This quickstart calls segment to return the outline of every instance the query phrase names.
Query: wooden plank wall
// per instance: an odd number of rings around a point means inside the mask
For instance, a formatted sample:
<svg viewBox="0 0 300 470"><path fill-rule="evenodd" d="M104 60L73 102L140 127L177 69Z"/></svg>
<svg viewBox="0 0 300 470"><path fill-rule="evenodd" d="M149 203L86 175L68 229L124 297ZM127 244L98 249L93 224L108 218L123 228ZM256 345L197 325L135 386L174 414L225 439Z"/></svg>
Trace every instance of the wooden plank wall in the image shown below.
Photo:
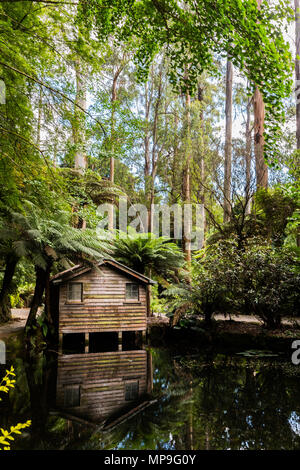
<svg viewBox="0 0 300 470"><path fill-rule="evenodd" d="M140 283L139 290L139 302L135 301L126 301L125 297L126 283L131 282L135 282L133 278L126 276L111 268L106 266L101 268L101 273L95 269L86 273L79 277L75 278L73 282L83 282L83 303L67 303L67 283L60 286L59 312L59 333L90 332L119 331L131 331L146 330L147 324L146 289L144 285Z"/></svg>
<svg viewBox="0 0 300 470"><path fill-rule="evenodd" d="M131 401L125 401L125 384L131 381L139 381L139 396L144 395L147 391L147 351L143 350L131 351L68 355L62 355L58 357L58 362L56 396L56 404L59 409L76 416L95 422L100 422L119 412L124 407L130 405ZM80 394L81 398L79 407L65 407L64 400L65 387L71 385L80 385Z"/></svg>

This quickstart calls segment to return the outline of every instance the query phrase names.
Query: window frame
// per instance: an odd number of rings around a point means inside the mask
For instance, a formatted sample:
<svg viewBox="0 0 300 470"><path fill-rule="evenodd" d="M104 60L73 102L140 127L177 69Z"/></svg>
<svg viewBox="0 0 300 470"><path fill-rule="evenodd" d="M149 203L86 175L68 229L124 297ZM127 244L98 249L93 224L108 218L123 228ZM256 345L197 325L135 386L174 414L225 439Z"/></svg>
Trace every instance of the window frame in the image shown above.
<svg viewBox="0 0 300 470"><path fill-rule="evenodd" d="M125 301L128 302L140 302L140 285L138 283L132 282L126 282L125 289ZM127 297L127 286L133 286L131 285L137 286L137 298L131 298Z"/></svg>
<svg viewBox="0 0 300 470"><path fill-rule="evenodd" d="M81 282L68 282L67 287L67 303L83 303L83 283ZM81 287L81 295L80 300L78 299L73 299L69 298L70 288L71 285L76 285L74 284L82 286Z"/></svg>
<svg viewBox="0 0 300 470"><path fill-rule="evenodd" d="M81 405L81 384L69 384L64 386L64 406L67 408L73 408L80 407ZM76 402L74 399L74 392L76 388ZM67 401L69 397L70 399L70 393L71 391L72 400Z"/></svg>
<svg viewBox="0 0 300 470"><path fill-rule="evenodd" d="M125 382L124 397L126 402L132 401L137 401L140 395L140 385L139 380L128 380ZM135 395L133 395L133 386L136 390L135 391ZM130 386L130 390L128 392L127 387L129 388ZM129 394L129 398L128 396Z"/></svg>

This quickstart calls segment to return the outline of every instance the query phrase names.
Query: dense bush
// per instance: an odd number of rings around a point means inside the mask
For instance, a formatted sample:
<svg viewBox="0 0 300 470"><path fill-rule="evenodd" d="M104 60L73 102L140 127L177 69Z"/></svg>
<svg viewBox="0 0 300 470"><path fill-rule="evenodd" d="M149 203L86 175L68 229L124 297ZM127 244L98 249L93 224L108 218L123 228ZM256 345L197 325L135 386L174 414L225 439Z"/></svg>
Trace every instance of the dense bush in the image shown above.
<svg viewBox="0 0 300 470"><path fill-rule="evenodd" d="M299 263L293 253L287 250L278 250L267 247L255 247L242 254L239 265L236 267L240 273L240 282L238 285L237 297L242 301L244 298L244 307L249 311L261 319L268 328L278 328L281 324L281 320L283 316L299 316L300 275L299 270Z"/></svg>
<svg viewBox="0 0 300 470"><path fill-rule="evenodd" d="M257 245L250 246L245 250L238 250L235 242L222 241L200 252L197 256L193 271L192 285L183 285L167 290L166 295L170 300L169 308L172 313L174 325L182 316L197 315L203 316L208 323L216 312L252 314L260 318L267 328L280 328L282 316L295 316L299 315L300 274L299 269L299 263L293 251Z"/></svg>
<svg viewBox="0 0 300 470"><path fill-rule="evenodd" d="M219 312L229 312L233 311L237 308L235 294L237 288L238 278L238 274L235 269L237 252L235 243L223 241L201 251L197 256L193 267L192 284L181 284L165 291L165 295L169 300L169 308L173 324L176 324L181 317L185 316L194 315L203 316L207 324L209 324L214 313Z"/></svg>
<svg viewBox="0 0 300 470"><path fill-rule="evenodd" d="M235 238L240 249L244 249L253 244L262 245L270 245L279 248L285 245L296 247L299 233L299 220L300 200L298 192L289 191L288 188L277 187L270 189L260 189L255 195L252 206L251 214L247 214L245 202L237 202L232 208L231 220L223 225L218 225L217 229L207 240L207 245L212 245L219 241L224 240L230 241Z"/></svg>

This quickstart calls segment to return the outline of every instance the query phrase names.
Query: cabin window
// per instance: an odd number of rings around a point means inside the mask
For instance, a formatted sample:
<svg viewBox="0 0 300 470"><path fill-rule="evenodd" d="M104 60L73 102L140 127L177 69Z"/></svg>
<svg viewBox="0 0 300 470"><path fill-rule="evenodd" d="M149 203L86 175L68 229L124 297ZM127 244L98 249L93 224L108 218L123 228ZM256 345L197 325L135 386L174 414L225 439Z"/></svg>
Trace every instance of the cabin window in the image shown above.
<svg viewBox="0 0 300 470"><path fill-rule="evenodd" d="M128 401L132 401L137 399L138 398L139 390L139 383L138 381L136 382L131 382L126 384L125 387L125 400Z"/></svg>
<svg viewBox="0 0 300 470"><path fill-rule="evenodd" d="M64 405L67 407L73 407L80 406L80 385L70 385L65 387L64 392Z"/></svg>
<svg viewBox="0 0 300 470"><path fill-rule="evenodd" d="M68 301L77 301L82 302L83 283L69 283L68 286L68 295L67 297Z"/></svg>
<svg viewBox="0 0 300 470"><path fill-rule="evenodd" d="M126 300L139 300L139 285L137 284L131 283L127 283L126 286Z"/></svg>

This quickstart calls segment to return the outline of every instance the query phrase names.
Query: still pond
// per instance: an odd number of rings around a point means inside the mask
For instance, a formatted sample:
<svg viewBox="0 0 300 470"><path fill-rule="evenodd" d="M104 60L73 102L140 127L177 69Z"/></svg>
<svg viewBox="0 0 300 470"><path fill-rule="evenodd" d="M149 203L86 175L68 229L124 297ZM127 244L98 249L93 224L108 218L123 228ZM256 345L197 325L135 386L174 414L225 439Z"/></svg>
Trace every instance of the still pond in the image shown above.
<svg viewBox="0 0 300 470"><path fill-rule="evenodd" d="M0 366L1 377L10 365L14 366L16 374L16 385L7 396L1 394L0 411L0 427L5 428L31 418L33 424L12 445L12 449L126 449L170 450L235 449L300 449L300 367L294 365L286 358L261 353L241 355L233 352L200 350L195 354L180 354L169 349L145 348L84 353L67 350L61 354L51 351L26 357L18 339L14 338L7 342L7 366Z"/></svg>

